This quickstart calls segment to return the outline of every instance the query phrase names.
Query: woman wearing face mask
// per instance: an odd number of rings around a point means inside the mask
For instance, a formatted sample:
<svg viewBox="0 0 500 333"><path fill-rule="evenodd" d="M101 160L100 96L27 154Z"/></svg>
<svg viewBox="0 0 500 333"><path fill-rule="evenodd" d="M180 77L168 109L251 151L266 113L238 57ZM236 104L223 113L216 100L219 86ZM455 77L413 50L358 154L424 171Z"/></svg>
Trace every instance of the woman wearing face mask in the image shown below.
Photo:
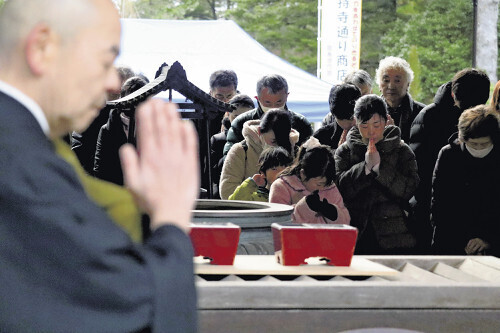
<svg viewBox="0 0 500 333"><path fill-rule="evenodd" d="M251 120L246 122L243 127L243 134L244 140L232 146L225 160L221 174L220 189L221 198L226 200L246 178L251 177L259 171L258 161L260 155L264 149L273 146L280 146L286 149L293 158L294 152L294 147L299 139L299 133L295 130L291 128L291 121L289 113L281 109L272 109L265 113L261 120Z"/></svg>
<svg viewBox="0 0 500 333"><path fill-rule="evenodd" d="M365 95L356 101L354 112L357 126L348 132L346 142L339 146L335 152L335 160L337 169L338 187L351 216L351 224L359 229L355 254L411 254L415 252L416 240L409 228L407 218L408 202L417 187L419 181L415 156L407 144L401 140L401 131L399 127L392 125L388 125L388 116L387 105L383 99L375 95Z"/></svg>
<svg viewBox="0 0 500 333"><path fill-rule="evenodd" d="M500 173L498 168L500 164L500 152L499 141L500 137L499 116L490 106L480 105L463 112L459 118L458 132L451 137L448 144L441 149L435 166L433 178L432 213L432 220L434 228L434 234L432 248L436 254L457 255L474 255L486 253L496 255L500 255L500 210L498 206L500 195Z"/></svg>

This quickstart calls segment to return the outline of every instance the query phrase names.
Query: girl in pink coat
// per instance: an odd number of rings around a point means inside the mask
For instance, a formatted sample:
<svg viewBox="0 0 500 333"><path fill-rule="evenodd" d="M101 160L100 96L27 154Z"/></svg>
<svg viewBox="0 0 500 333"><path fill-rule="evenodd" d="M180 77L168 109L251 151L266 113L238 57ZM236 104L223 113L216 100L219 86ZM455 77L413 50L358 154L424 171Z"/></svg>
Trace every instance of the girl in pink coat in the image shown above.
<svg viewBox="0 0 500 333"><path fill-rule="evenodd" d="M325 145L321 145L316 138L312 137L301 146L296 160L293 165L283 171L280 177L272 185L270 191L270 202L292 205L294 206L294 211L291 217L295 223L316 223L339 224L349 224L350 220L350 216L347 209L344 205L342 197L337 187L334 182L336 172L335 167L334 155L329 147Z"/></svg>

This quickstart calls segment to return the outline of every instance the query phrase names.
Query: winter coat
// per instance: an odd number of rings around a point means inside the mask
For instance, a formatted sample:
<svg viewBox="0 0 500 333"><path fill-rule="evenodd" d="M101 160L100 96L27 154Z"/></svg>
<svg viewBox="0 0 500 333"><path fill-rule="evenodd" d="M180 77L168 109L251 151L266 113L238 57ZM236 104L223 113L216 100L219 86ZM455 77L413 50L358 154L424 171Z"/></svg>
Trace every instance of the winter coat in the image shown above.
<svg viewBox="0 0 500 333"><path fill-rule="evenodd" d="M259 135L258 130L260 124L260 120L252 120L245 123L243 127L243 133L244 141L247 147L246 150L244 143L240 142L232 146L224 162L222 170L220 184L219 186L221 198L226 200L245 179L250 177L259 172L258 161L264 147ZM299 141L299 134L296 130L292 129L290 133L290 141L293 150L293 146Z"/></svg>
<svg viewBox="0 0 500 333"><path fill-rule="evenodd" d="M450 139L450 143L441 149L434 171L432 189L432 220L435 230L433 244L433 249L436 254L455 255L466 255L464 250L470 239L479 238L489 243L493 246L487 253L500 256L500 211L498 207L498 201L500 197L500 173L498 168L500 164L500 146L496 145L490 153L483 158L474 158L466 149L463 143L459 143L456 135Z"/></svg>
<svg viewBox="0 0 500 333"><path fill-rule="evenodd" d="M418 238L423 247L430 247L432 232L430 221L431 188L433 171L437 158L439 152L443 146L447 145L449 137L457 131L458 120L461 112L455 105L451 93L451 81L440 87L435 95L434 102L423 109L415 119L412 125L409 145L415 154L418 168L420 183L411 202L418 227Z"/></svg>
<svg viewBox="0 0 500 333"><path fill-rule="evenodd" d="M318 192L320 200L327 199L328 203L336 206L338 217L334 221L322 216L316 212L310 209L306 201L306 196L312 193L305 188L301 180L295 175L282 176L275 180L271 186L270 195L270 202L291 205L295 207L292 216L293 222L298 223L334 224L350 224L350 216L348 211L344 205L342 197L336 185L334 184Z"/></svg>
<svg viewBox="0 0 500 333"><path fill-rule="evenodd" d="M321 126L324 126L332 123L335 122L335 116L330 112L328 112L325 116L322 121Z"/></svg>
<svg viewBox="0 0 500 333"><path fill-rule="evenodd" d="M313 136L318 139L321 144L327 145L331 147L333 151L337 148L341 137L343 132L343 130L338 124L333 116L333 122L324 125L314 132Z"/></svg>
<svg viewBox="0 0 500 333"><path fill-rule="evenodd" d="M380 164L378 176L373 170L370 174L365 174L365 154L367 150L367 144L363 142L359 129L355 127L349 131L346 142L337 148L335 156L339 189L352 218L351 224L359 229L356 251L359 254L388 254L411 253L416 241L407 224L405 210L418 184L417 167L414 154L408 146L401 140L399 127L390 125L385 128L383 139L376 143L376 147L380 155Z"/></svg>
<svg viewBox="0 0 500 333"><path fill-rule="evenodd" d="M425 107L425 104L415 101L414 101L408 92L403 98L399 106L395 108L388 107L388 111L393 120L395 125L399 127L401 131L401 138L405 143L409 143L411 126L418 113Z"/></svg>
<svg viewBox="0 0 500 333"><path fill-rule="evenodd" d="M211 165L212 171L213 193L213 199L220 199L219 188L220 178L222 170L223 162L222 158L223 154L223 150L226 140L227 130L225 130L212 136L210 140L211 146Z"/></svg>
<svg viewBox="0 0 500 333"><path fill-rule="evenodd" d="M120 117L120 110L113 110L110 114L108 121L105 125L102 126L98 136L94 162L94 174L97 178L111 182L118 185L124 185L123 174L119 154L119 148L127 142L127 138L123 128L123 124Z"/></svg>
<svg viewBox="0 0 500 333"><path fill-rule="evenodd" d="M92 122L85 131L80 133L72 132L71 137L71 148L75 153L85 171L90 175L94 175L94 161L98 137L101 127L106 124L112 111L109 106L106 106L100 110L98 115Z"/></svg>
<svg viewBox="0 0 500 333"><path fill-rule="evenodd" d="M252 178L247 178L242 184L237 187L233 194L229 196L228 200L258 201L268 202L269 198L269 190L264 187L259 187Z"/></svg>
<svg viewBox="0 0 500 333"><path fill-rule="evenodd" d="M242 132L245 123L250 120L258 120L262 118L265 112L259 107L241 114L234 119L227 134L227 141L223 153L226 157L231 147L244 139ZM296 146L299 146L309 138L313 134L312 126L306 117L298 113L288 110L291 114L292 128L296 130L300 135Z"/></svg>

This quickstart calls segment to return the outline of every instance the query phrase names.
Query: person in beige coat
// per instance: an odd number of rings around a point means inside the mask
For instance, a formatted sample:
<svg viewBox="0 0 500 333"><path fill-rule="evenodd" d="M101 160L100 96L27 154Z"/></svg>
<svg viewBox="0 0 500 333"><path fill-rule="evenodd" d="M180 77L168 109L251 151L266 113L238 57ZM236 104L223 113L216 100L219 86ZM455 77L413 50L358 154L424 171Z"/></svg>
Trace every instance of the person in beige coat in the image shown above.
<svg viewBox="0 0 500 333"><path fill-rule="evenodd" d="M261 153L264 149L270 146L280 146L284 148L293 156L294 148L299 139L299 134L296 130L291 128L291 121L289 113L280 109L273 109L265 113L261 120L251 120L246 122L243 127L243 132L244 140L232 146L224 163L221 176L220 189L221 198L226 200L245 179L259 172L258 160Z"/></svg>

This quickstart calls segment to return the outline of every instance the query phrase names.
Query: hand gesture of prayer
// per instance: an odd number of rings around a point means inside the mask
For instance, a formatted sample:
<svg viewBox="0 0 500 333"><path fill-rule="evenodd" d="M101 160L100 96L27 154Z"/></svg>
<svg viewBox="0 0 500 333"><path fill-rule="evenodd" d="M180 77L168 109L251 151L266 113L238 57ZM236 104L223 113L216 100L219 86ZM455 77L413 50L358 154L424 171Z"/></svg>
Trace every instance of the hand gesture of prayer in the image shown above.
<svg viewBox="0 0 500 333"><path fill-rule="evenodd" d="M466 254L470 255L479 254L490 247L489 243L479 238L470 239L465 249Z"/></svg>
<svg viewBox="0 0 500 333"><path fill-rule="evenodd" d="M343 131L340 138L338 145L339 146L345 142L347 138L347 134L349 130L350 129L343 129Z"/></svg>
<svg viewBox="0 0 500 333"><path fill-rule="evenodd" d="M370 171L378 164L380 164L380 155L375 145L374 139L370 137L367 151L365 157L366 168Z"/></svg>
<svg viewBox="0 0 500 333"><path fill-rule="evenodd" d="M390 125L395 125L394 119L389 115L391 114L387 114L387 118L386 127Z"/></svg>
<svg viewBox="0 0 500 333"><path fill-rule="evenodd" d="M174 104L166 103L158 99L153 99L141 104L137 110L137 152L130 143L122 147L120 153L124 175L125 184L131 191L140 207L150 215L152 229L154 229L164 224L171 223L188 232L191 212L199 192L199 174L197 136L194 128L190 122L185 122L180 119Z"/></svg>

